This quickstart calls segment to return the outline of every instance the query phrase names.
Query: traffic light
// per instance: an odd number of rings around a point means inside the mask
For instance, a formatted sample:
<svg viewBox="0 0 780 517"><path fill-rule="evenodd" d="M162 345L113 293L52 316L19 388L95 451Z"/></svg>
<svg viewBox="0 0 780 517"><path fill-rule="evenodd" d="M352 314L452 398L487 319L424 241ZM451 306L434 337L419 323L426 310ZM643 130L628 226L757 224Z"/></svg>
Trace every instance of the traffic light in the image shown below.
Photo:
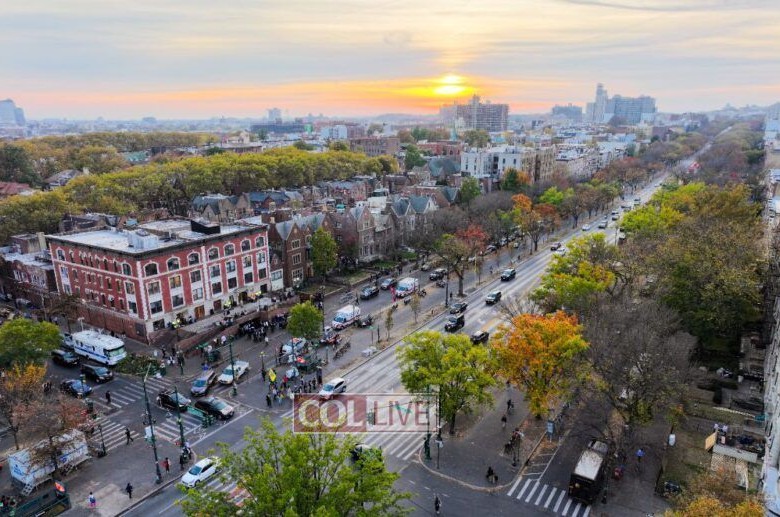
<svg viewBox="0 0 780 517"><path fill-rule="evenodd" d="M207 414L203 416L203 421L202 423L204 428L207 428L214 424L214 417L211 415Z"/></svg>

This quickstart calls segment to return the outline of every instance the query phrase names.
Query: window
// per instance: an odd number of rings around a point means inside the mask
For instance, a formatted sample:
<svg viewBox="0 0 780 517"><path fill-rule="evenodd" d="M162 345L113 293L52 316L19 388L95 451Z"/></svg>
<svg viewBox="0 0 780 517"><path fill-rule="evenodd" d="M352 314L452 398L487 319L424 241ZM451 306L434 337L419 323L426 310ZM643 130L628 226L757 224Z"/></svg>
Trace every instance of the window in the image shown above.
<svg viewBox="0 0 780 517"><path fill-rule="evenodd" d="M224 246L224 253L226 256L234 254L235 250L235 246L233 244L229 244Z"/></svg>
<svg viewBox="0 0 780 517"><path fill-rule="evenodd" d="M108 260L104 258L103 261L103 269L108 270Z"/></svg>
<svg viewBox="0 0 780 517"><path fill-rule="evenodd" d="M255 241L255 246L259 248L259 247L263 247L265 245L265 241L264 237L257 237Z"/></svg>
<svg viewBox="0 0 780 517"><path fill-rule="evenodd" d="M291 241L291 247L292 249L296 249L300 247L300 240L298 239Z"/></svg>
<svg viewBox="0 0 780 517"><path fill-rule="evenodd" d="M119 270L119 266L115 259L113 262L113 268L114 272L118 272Z"/></svg>
<svg viewBox="0 0 780 517"><path fill-rule="evenodd" d="M172 296L171 301L173 308L178 307L184 305L184 299L183 295L179 294Z"/></svg>
<svg viewBox="0 0 780 517"><path fill-rule="evenodd" d="M106 296L105 294L101 294L101 304L105 306L106 304Z"/></svg>
<svg viewBox="0 0 780 517"><path fill-rule="evenodd" d="M219 294L223 291L222 290L221 282L216 282L212 284L212 293L215 294Z"/></svg>
<svg viewBox="0 0 780 517"><path fill-rule="evenodd" d="M69 251L69 256L70 262L74 263L75 262L74 258L74 254L73 251Z"/></svg>
<svg viewBox="0 0 780 517"><path fill-rule="evenodd" d="M120 299L119 302L119 306L120 310L124 310L125 308L125 303L123 299Z"/></svg>
<svg viewBox="0 0 780 517"><path fill-rule="evenodd" d="M248 269L252 267L252 257L248 255L247 255L242 258L243 263L243 267L244 269Z"/></svg>
<svg viewBox="0 0 780 517"><path fill-rule="evenodd" d="M208 259L210 260L214 260L218 258L219 258L219 254L218 249L215 247L208 250Z"/></svg>
<svg viewBox="0 0 780 517"><path fill-rule="evenodd" d="M181 275L174 275L176 276L171 276L169 279L169 285L171 289L181 288L182 286L182 279Z"/></svg>
<svg viewBox="0 0 780 517"><path fill-rule="evenodd" d="M64 261L65 259L65 255L63 250L59 249L57 249L56 253L58 260Z"/></svg>
<svg viewBox="0 0 780 517"><path fill-rule="evenodd" d="M149 284L148 283L147 290L149 296L157 295L161 293L160 282L154 282Z"/></svg>
<svg viewBox="0 0 780 517"><path fill-rule="evenodd" d="M293 265L297 265L301 263L301 254L299 253L292 256L292 263Z"/></svg>
<svg viewBox="0 0 780 517"><path fill-rule="evenodd" d="M243 240L241 243L241 250L244 251L248 251L250 248L251 244L249 240Z"/></svg>
<svg viewBox="0 0 780 517"><path fill-rule="evenodd" d="M274 281L281 280L283 275L283 271L274 271L271 276L271 280Z"/></svg>
<svg viewBox="0 0 780 517"><path fill-rule="evenodd" d="M180 264L179 259L174 257L175 258L170 258L167 262L167 267L169 271L179 270Z"/></svg>
<svg viewBox="0 0 780 517"><path fill-rule="evenodd" d="M218 265L214 265L210 266L210 277L212 278L216 278L220 277L221 273L220 272L220 266Z"/></svg>
<svg viewBox="0 0 780 517"><path fill-rule="evenodd" d="M69 276L68 275L68 270L65 266L61 266L60 269L60 273L63 280L68 280Z"/></svg>
<svg viewBox="0 0 780 517"><path fill-rule="evenodd" d="M258 269L258 279L262 279L266 278L267 274L267 269L264 267Z"/></svg>
<svg viewBox="0 0 780 517"><path fill-rule="evenodd" d="M123 262L122 267L123 274L128 276L132 275L132 273L131 268L129 264L124 263Z"/></svg>
<svg viewBox="0 0 780 517"><path fill-rule="evenodd" d="M112 282L111 278L106 278L106 288L109 290L113 289Z"/></svg>
<svg viewBox="0 0 780 517"><path fill-rule="evenodd" d="M151 302L150 305L150 310L151 314L156 314L162 312L163 308L162 301L160 300L156 300L158 301Z"/></svg>
<svg viewBox="0 0 780 517"><path fill-rule="evenodd" d="M202 280L201 275L201 271L199 270L195 270L190 273L190 277L191 283L194 283L199 282Z"/></svg>
<svg viewBox="0 0 780 517"><path fill-rule="evenodd" d="M191 253L188 257L188 265L194 265L199 263L199 254L197 253Z"/></svg>
<svg viewBox="0 0 780 517"><path fill-rule="evenodd" d="M228 289L235 289L237 286L237 278L233 277L232 277L228 279Z"/></svg>
<svg viewBox="0 0 780 517"><path fill-rule="evenodd" d="M192 290L192 294L193 300L199 300L203 299L204 294L203 290L204 289L199 287Z"/></svg>
<svg viewBox="0 0 780 517"><path fill-rule="evenodd" d="M135 294L135 291L134 284L130 282L126 282L125 285L125 289L127 294Z"/></svg>
<svg viewBox="0 0 780 517"><path fill-rule="evenodd" d="M116 289L118 293L121 293L122 291L122 282L118 281L117 281L116 285Z"/></svg>
<svg viewBox="0 0 780 517"><path fill-rule="evenodd" d="M133 301L128 301L128 310L133 313L137 313L137 304Z"/></svg>
<svg viewBox="0 0 780 517"><path fill-rule="evenodd" d="M157 265L156 263L149 263L144 267L145 275L148 276L152 276L158 274L158 270Z"/></svg>
<svg viewBox="0 0 780 517"><path fill-rule="evenodd" d="M253 283L253 273L251 272L249 272L244 274L244 284L249 284Z"/></svg>
<svg viewBox="0 0 780 517"><path fill-rule="evenodd" d="M226 271L227 273L231 273L236 271L236 261L232 260L225 263Z"/></svg>
<svg viewBox="0 0 780 517"><path fill-rule="evenodd" d="M109 296L109 305L112 307L110 308L115 308L115 300L113 296Z"/></svg>
<svg viewBox="0 0 780 517"><path fill-rule="evenodd" d="M257 260L258 264L262 264L265 263L266 259L266 255L265 252L259 252L257 255Z"/></svg>

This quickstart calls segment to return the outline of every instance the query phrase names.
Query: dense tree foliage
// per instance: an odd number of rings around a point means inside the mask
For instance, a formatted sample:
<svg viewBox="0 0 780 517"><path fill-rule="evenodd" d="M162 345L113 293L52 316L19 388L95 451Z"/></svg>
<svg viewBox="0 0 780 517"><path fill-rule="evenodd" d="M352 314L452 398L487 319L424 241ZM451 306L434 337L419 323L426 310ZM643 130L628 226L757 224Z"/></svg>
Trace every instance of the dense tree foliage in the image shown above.
<svg viewBox="0 0 780 517"><path fill-rule="evenodd" d="M23 366L29 364L43 364L49 356L50 352L58 347L61 342L60 330L56 325L46 322L37 322L33 320L19 317L7 322L0 326L0 367L5 368L18 365Z"/></svg>
<svg viewBox="0 0 780 517"><path fill-rule="evenodd" d="M302 337L311 340L318 339L321 335L323 320L323 313L310 302L312 301L307 301L302 303L297 304L291 308L289 318L286 329L290 335L297 337Z"/></svg>

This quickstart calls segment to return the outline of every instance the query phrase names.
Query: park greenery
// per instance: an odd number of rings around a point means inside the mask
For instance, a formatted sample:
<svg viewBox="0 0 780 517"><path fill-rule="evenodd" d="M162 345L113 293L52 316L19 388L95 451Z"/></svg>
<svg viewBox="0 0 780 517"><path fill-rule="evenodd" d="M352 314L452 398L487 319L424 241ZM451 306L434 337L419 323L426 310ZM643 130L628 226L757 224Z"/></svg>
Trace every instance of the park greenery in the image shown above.
<svg viewBox="0 0 780 517"><path fill-rule="evenodd" d="M337 265L338 255L338 246L332 235L320 226L313 234L311 238L311 250L312 264L315 274L323 278Z"/></svg>
<svg viewBox="0 0 780 517"><path fill-rule="evenodd" d="M292 336L304 338L311 341L320 338L323 324L323 313L309 301L304 302L297 304L290 309L289 316L286 329Z"/></svg>
<svg viewBox="0 0 780 517"><path fill-rule="evenodd" d="M219 455L223 478L236 482L236 486L245 496L240 503L240 510L227 492L202 487L186 490L187 497L178 502L185 515L196 517L231 515L257 515L281 517L299 515L335 516L350 515L370 516L403 515L409 513L401 504L410 496L394 489L393 485L399 476L388 471L379 455L364 454L357 462L350 461L350 452L358 443L354 436L339 437L332 433L280 433L270 420L264 420L258 430L247 427L244 435L245 447L238 451L233 450L230 444L219 444Z"/></svg>
<svg viewBox="0 0 780 517"><path fill-rule="evenodd" d="M23 367L27 365L43 365L50 356L50 352L59 347L61 340L59 329L56 325L46 322L39 322L26 318L19 317L6 322L0 327L0 368L7 369L16 366Z"/></svg>

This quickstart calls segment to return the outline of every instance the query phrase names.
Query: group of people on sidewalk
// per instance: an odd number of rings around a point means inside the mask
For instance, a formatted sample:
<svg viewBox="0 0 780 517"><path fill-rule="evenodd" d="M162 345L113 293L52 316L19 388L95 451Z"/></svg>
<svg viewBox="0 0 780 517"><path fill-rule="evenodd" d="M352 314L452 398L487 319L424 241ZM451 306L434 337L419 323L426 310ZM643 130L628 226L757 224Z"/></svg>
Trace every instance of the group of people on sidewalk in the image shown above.
<svg viewBox="0 0 780 517"><path fill-rule="evenodd" d="M322 375L320 370L311 379L307 380L301 377L297 382L289 379L285 375L280 382L273 374L274 380L269 377L274 370L270 369L268 371L262 370L261 374L264 382L268 376L268 391L266 395L267 408L271 409L275 403L280 406L286 397L292 402L294 394L311 393L316 393L322 384Z"/></svg>

